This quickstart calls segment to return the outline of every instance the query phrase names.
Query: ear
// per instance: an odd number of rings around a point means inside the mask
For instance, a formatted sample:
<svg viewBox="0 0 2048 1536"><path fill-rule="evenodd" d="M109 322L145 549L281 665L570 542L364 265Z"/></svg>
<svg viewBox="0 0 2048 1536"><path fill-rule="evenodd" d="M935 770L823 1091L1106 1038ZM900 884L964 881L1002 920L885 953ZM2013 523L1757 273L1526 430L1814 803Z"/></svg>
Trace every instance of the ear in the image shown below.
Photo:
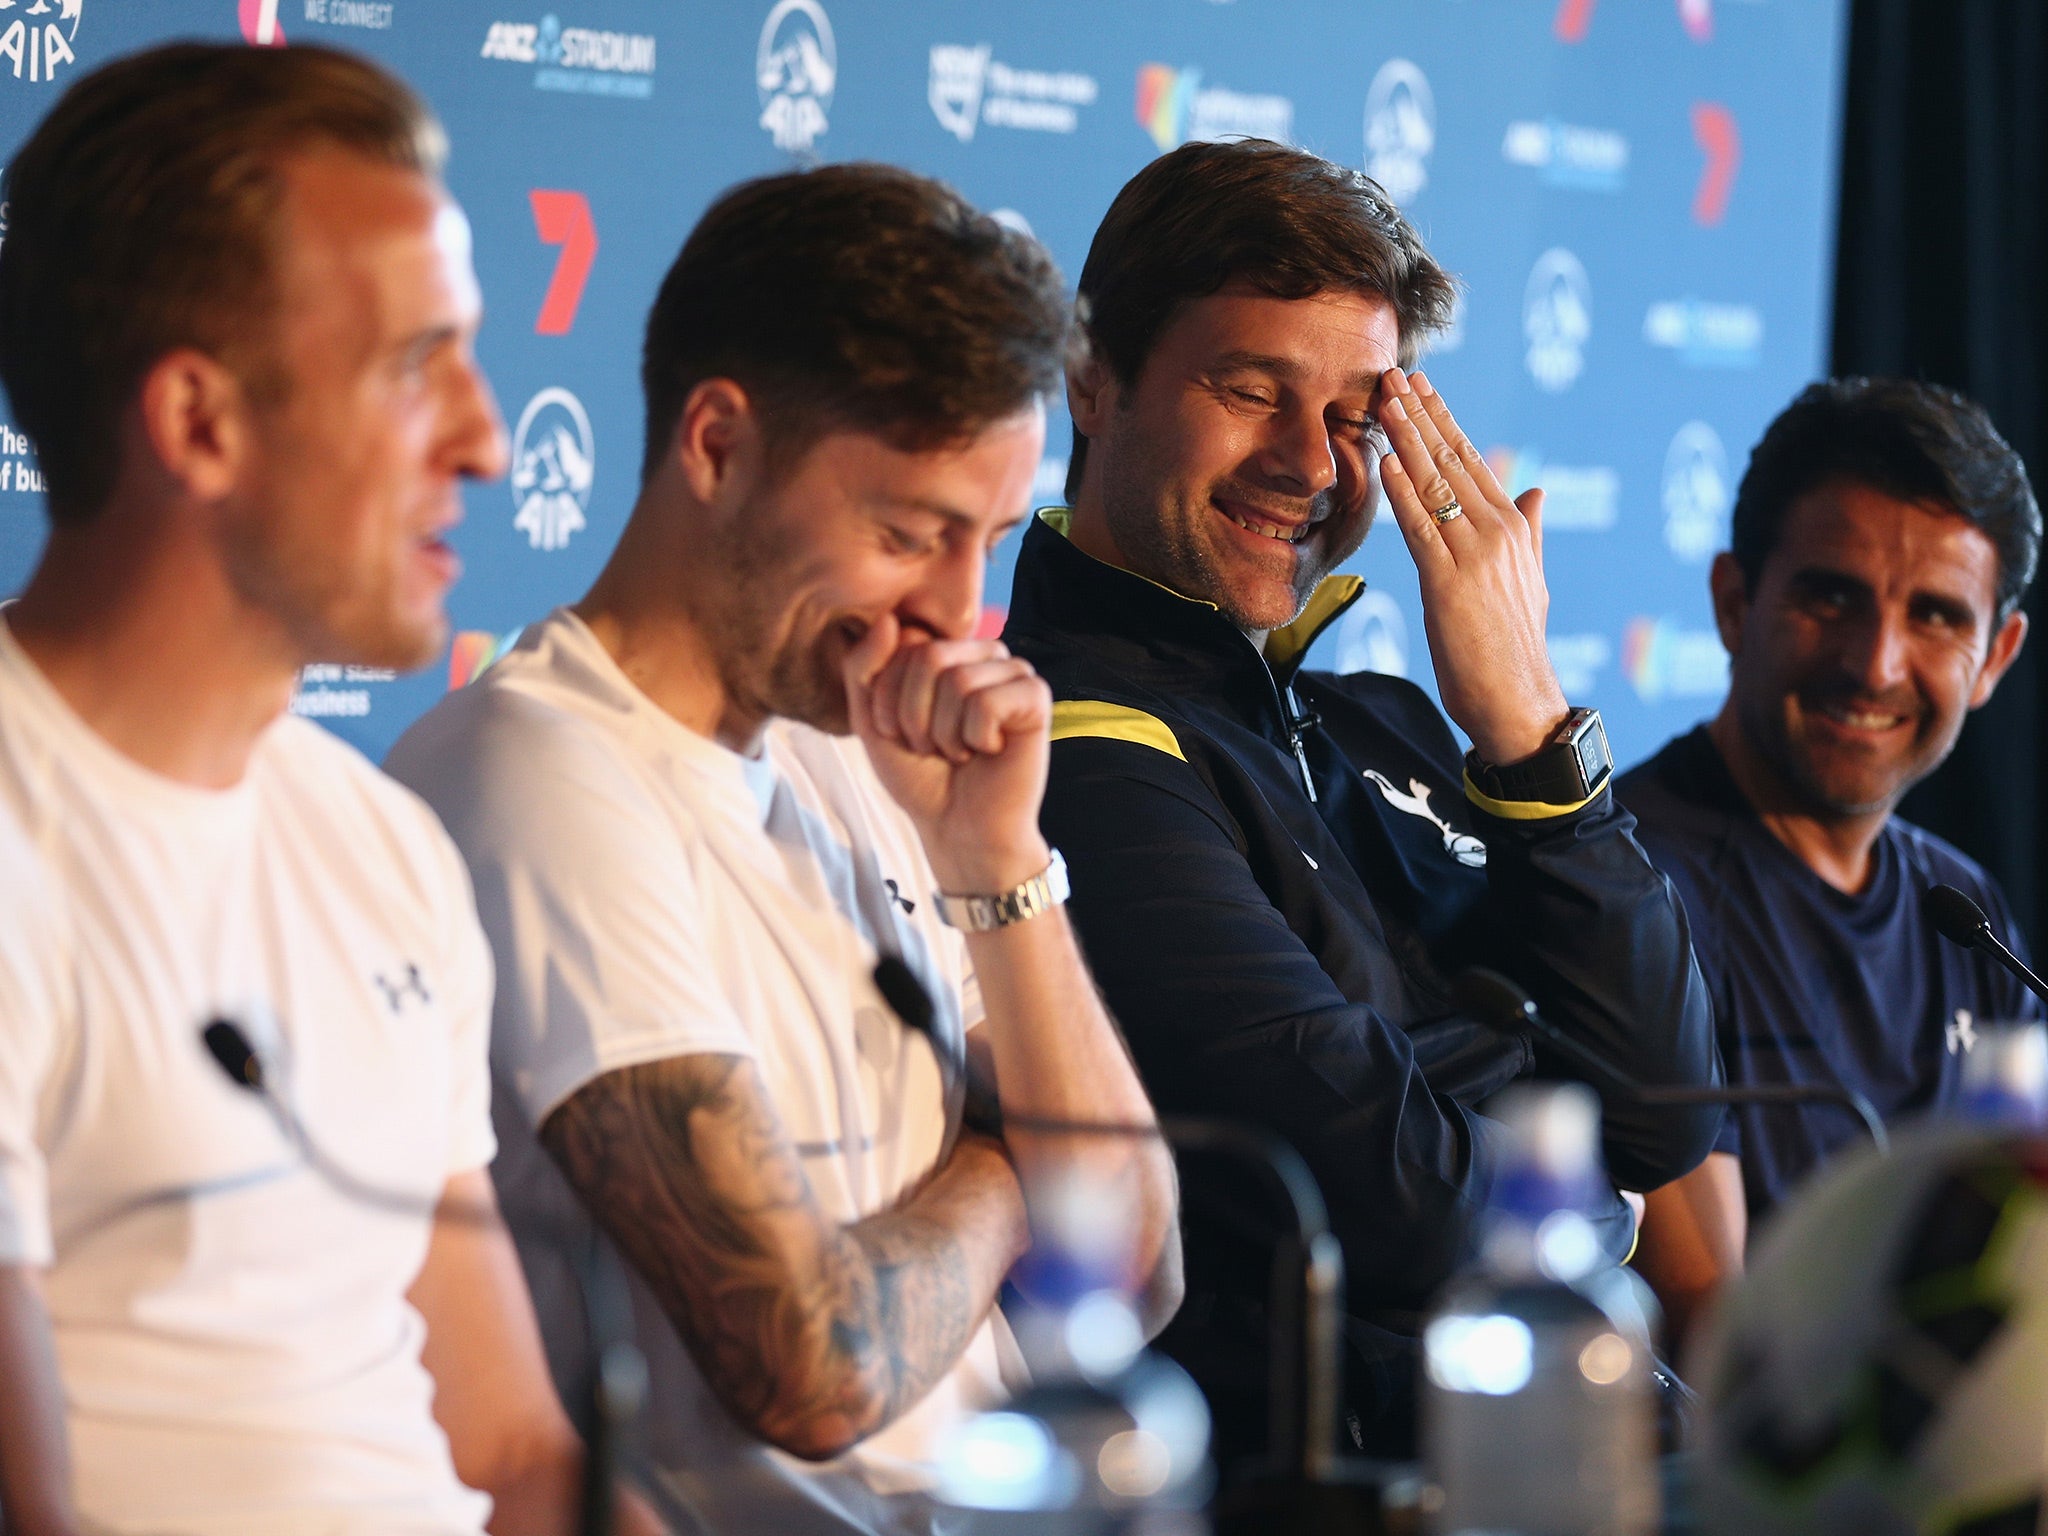
<svg viewBox="0 0 2048 1536"><path fill-rule="evenodd" d="M685 399L670 449L670 459L697 501L707 506L728 505L745 497L760 473L764 454L760 419L745 389L729 378L711 378L698 383Z"/></svg>
<svg viewBox="0 0 2048 1536"><path fill-rule="evenodd" d="M2028 620L2024 612L2015 609L1998 628L1991 641L1984 664L1973 687L1969 708L1976 709L1988 701L1997 684L2016 659L2022 647L2028 628Z"/></svg>
<svg viewBox="0 0 2048 1536"><path fill-rule="evenodd" d="M249 398L238 378L217 360L191 347L165 353L145 374L137 396L142 438L161 471L197 502L212 503L231 493L246 465L252 441Z"/></svg>
<svg viewBox="0 0 2048 1536"><path fill-rule="evenodd" d="M1750 600L1746 576L1732 553L1722 552L1716 556L1711 567L1709 581L1711 599L1717 630L1724 647L1732 659L1740 653L1742 633Z"/></svg>
<svg viewBox="0 0 2048 1536"><path fill-rule="evenodd" d="M1092 344L1082 347L1067 367L1067 389L1070 417L1076 429L1085 437L1095 438L1115 404L1116 382L1112 371Z"/></svg>

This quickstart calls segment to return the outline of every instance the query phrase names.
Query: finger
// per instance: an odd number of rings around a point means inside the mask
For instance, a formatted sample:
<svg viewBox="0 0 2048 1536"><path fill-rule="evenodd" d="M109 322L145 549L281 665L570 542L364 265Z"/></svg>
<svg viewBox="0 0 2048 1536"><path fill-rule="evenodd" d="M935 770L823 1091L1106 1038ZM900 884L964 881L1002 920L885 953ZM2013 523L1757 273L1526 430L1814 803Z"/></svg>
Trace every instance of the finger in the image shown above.
<svg viewBox="0 0 2048 1536"><path fill-rule="evenodd" d="M1438 524L1432 515L1455 499L1463 503L1437 463L1432 446L1422 435L1427 419L1396 369L1389 371L1378 414L1400 468L1399 480L1409 487L1415 505L1431 522L1436 542L1454 551L1471 530L1456 526L1462 519ZM1382 473L1392 499L1394 481Z"/></svg>
<svg viewBox="0 0 2048 1536"><path fill-rule="evenodd" d="M1455 499L1464 513L1465 527L1445 535L1455 548L1457 540L1479 527L1496 525L1502 506L1489 502L1469 472L1464 457L1445 434L1428 407L1429 399L1421 394L1410 379L1401 398L1437 478L1437 485L1423 484L1424 503L1439 510Z"/></svg>
<svg viewBox="0 0 2048 1536"><path fill-rule="evenodd" d="M893 614L885 614L872 624L858 642L848 650L842 660L842 671L847 693L850 723L857 734L869 739L893 737L893 726L884 732L877 717L874 681L897 649L900 637L899 625Z"/></svg>
<svg viewBox="0 0 2048 1536"><path fill-rule="evenodd" d="M969 703L982 692L1034 674L1028 663L1020 659L1005 657L948 669L939 679L931 721L931 735L938 750L950 759L960 763L982 748L964 734Z"/></svg>
<svg viewBox="0 0 2048 1536"><path fill-rule="evenodd" d="M1422 501L1398 456L1390 453L1383 456L1380 465L1381 481L1390 508L1418 567L1426 575L1440 568L1454 568L1455 561L1433 517ZM1388 411L1399 409L1397 402L1387 401L1381 407L1383 418Z"/></svg>
<svg viewBox="0 0 2048 1536"><path fill-rule="evenodd" d="M1443 399L1424 374L1418 372L1409 376L1411 387L1423 406L1427 416L1443 439L1458 455L1466 474L1475 488L1490 505L1500 507L1508 504L1508 498L1488 462L1457 423Z"/></svg>
<svg viewBox="0 0 2048 1536"><path fill-rule="evenodd" d="M984 640L935 641L919 632L922 641L913 648L906 645L899 684L895 692L896 718L904 743L917 753L934 752L932 721L941 676L954 669L1008 655L998 641Z"/></svg>
<svg viewBox="0 0 2048 1536"><path fill-rule="evenodd" d="M1546 495L1541 487L1532 487L1514 500L1514 505L1527 521L1530 531L1533 552L1540 570L1542 563L1542 514Z"/></svg>
<svg viewBox="0 0 2048 1536"><path fill-rule="evenodd" d="M1050 687L1027 666L1023 674L1002 683L976 691L964 700L962 740L975 751L989 756L1000 755L1014 739L1031 735L1045 735L1050 729L1052 702Z"/></svg>

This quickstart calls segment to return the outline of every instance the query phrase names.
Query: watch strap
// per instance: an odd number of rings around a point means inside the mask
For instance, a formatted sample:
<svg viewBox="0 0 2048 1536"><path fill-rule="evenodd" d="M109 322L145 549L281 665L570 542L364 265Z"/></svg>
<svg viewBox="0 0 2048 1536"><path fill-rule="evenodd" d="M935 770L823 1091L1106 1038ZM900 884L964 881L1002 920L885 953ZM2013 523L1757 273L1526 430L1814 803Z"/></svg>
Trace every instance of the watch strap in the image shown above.
<svg viewBox="0 0 2048 1536"><path fill-rule="evenodd" d="M935 905L943 922L965 933L987 932L1030 920L1067 902L1072 890L1064 855L1054 848L1047 869L1007 891L993 894L950 894L942 891L935 893Z"/></svg>
<svg viewBox="0 0 2048 1536"><path fill-rule="evenodd" d="M1474 787L1488 799L1501 802L1575 808L1596 795L1612 776L1612 756L1598 709L1573 709L1547 745L1525 760L1500 768L1487 763L1474 752L1466 754L1466 772Z"/></svg>

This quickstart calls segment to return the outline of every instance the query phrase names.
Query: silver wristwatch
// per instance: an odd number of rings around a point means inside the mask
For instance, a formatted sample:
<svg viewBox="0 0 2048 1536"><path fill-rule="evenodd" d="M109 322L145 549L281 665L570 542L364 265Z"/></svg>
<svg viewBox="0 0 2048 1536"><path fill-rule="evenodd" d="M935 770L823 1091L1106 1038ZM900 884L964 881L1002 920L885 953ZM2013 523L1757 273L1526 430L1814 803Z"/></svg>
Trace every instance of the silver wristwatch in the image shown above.
<svg viewBox="0 0 2048 1536"><path fill-rule="evenodd" d="M954 895L942 891L934 894L940 918L950 926L967 933L987 932L1026 921L1067 902L1071 888L1066 862L1058 849L1054 849L1047 869L1007 891L992 895Z"/></svg>

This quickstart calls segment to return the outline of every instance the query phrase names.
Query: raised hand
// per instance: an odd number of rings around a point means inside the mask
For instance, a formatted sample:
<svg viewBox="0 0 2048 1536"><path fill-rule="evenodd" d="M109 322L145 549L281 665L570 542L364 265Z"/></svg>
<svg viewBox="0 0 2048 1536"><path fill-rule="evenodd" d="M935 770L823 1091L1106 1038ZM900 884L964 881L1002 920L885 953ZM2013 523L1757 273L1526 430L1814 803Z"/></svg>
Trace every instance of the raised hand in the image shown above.
<svg viewBox="0 0 2048 1536"><path fill-rule="evenodd" d="M960 894L1002 892L1042 872L1051 856L1037 824L1048 768L1052 693L1031 667L993 639L941 640L903 627L885 615L847 655L844 668L851 720L883 784L915 823L942 888Z"/></svg>
<svg viewBox="0 0 2048 1536"><path fill-rule="evenodd" d="M1394 451L1381 460L1382 485L1419 573L1425 630L1445 712L1468 734L1481 758L1494 765L1512 764L1539 751L1569 712L1544 641L1548 599L1541 562L1541 489L1511 499L1424 376L1394 369L1383 374L1378 418ZM1459 515L1442 516L1455 502Z"/></svg>

